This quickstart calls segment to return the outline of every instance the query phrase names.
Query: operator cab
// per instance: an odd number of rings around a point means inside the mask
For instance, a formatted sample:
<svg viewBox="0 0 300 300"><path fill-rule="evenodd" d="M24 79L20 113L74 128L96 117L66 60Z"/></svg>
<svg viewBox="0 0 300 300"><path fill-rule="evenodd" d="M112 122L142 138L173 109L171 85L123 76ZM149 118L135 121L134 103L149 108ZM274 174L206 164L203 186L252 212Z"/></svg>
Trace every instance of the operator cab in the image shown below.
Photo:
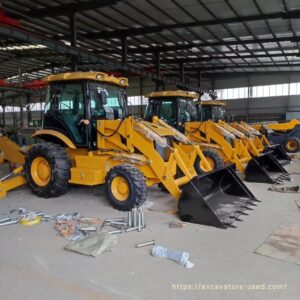
<svg viewBox="0 0 300 300"><path fill-rule="evenodd" d="M205 101L200 101L196 103L196 105L198 109L198 113L202 122L210 120L214 121L223 120L225 119L225 103L221 101L212 100L209 100Z"/></svg>
<svg viewBox="0 0 300 300"><path fill-rule="evenodd" d="M126 88L129 81L125 78L118 78L99 72L77 72L73 73L66 73L48 76L45 80L49 82L44 112L43 129L52 129L60 132L69 137L76 146L81 147L95 148L97 137L97 120L116 120L124 118L127 114L126 103Z"/></svg>
<svg viewBox="0 0 300 300"><path fill-rule="evenodd" d="M184 129L183 124L186 122L190 122L197 121L199 116L198 115L197 109L193 100L197 98L198 94L191 92L181 91L165 91L153 92L146 96L149 98L144 118L148 121L152 121L153 116L157 116L168 124L176 128L181 131L185 130Z"/></svg>

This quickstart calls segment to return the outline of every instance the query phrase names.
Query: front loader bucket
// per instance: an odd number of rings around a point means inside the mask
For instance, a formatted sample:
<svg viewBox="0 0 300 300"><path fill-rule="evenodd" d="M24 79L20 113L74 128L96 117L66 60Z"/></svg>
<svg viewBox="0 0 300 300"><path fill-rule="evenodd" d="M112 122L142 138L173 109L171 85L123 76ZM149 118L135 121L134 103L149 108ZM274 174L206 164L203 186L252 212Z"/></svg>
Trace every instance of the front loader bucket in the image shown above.
<svg viewBox="0 0 300 300"><path fill-rule="evenodd" d="M240 220L239 215L246 215L246 210L252 210L251 205L255 206L255 201L259 201L255 197L233 170L232 166L229 166L194 178L188 183L182 187L181 196L178 203L178 210L179 216L183 221L223 228L232 227L234 222Z"/></svg>
<svg viewBox="0 0 300 300"><path fill-rule="evenodd" d="M268 153L270 151L275 158L279 161L281 165L286 165L291 163L292 161L292 160L288 154L287 154L282 145L278 144L273 145L269 146L267 148Z"/></svg>
<svg viewBox="0 0 300 300"><path fill-rule="evenodd" d="M253 182L266 183L270 183L272 184L288 178L289 177L288 173L270 152L268 152L256 157L252 158L248 163L245 172L246 181Z"/></svg>

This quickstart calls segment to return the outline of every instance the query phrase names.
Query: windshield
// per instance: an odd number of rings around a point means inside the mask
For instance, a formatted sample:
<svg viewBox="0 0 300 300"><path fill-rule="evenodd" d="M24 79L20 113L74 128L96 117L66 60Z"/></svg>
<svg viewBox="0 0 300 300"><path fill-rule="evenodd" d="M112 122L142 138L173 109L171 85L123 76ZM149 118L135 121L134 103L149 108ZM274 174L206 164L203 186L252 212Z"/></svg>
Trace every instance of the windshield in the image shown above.
<svg viewBox="0 0 300 300"><path fill-rule="evenodd" d="M90 110L91 116L103 118L108 119L120 119L126 116L126 107L125 90L124 90L117 86L107 84L97 83L89 83L89 90Z"/></svg>
<svg viewBox="0 0 300 300"><path fill-rule="evenodd" d="M197 111L196 106L193 100L189 100L181 98L179 98L179 121L183 123L187 122L196 121L198 120L198 115Z"/></svg>
<svg viewBox="0 0 300 300"><path fill-rule="evenodd" d="M156 98L154 99L150 99L145 112L145 120L152 121L153 116L157 116L169 124L172 125L176 124L176 119L177 121L176 114L177 114L176 103L175 99L165 98Z"/></svg>
<svg viewBox="0 0 300 300"><path fill-rule="evenodd" d="M157 116L166 122L170 125L178 125L178 123L183 123L193 121L197 121L198 117L197 110L195 104L192 100L188 100L183 98L176 98L167 97L163 98L157 98L149 99L149 103L146 109L145 115L145 119L151 121L153 116Z"/></svg>
<svg viewBox="0 0 300 300"><path fill-rule="evenodd" d="M220 120L224 120L225 116L225 110L223 106L204 105L200 106L199 106L201 121L205 121L210 120L215 121Z"/></svg>

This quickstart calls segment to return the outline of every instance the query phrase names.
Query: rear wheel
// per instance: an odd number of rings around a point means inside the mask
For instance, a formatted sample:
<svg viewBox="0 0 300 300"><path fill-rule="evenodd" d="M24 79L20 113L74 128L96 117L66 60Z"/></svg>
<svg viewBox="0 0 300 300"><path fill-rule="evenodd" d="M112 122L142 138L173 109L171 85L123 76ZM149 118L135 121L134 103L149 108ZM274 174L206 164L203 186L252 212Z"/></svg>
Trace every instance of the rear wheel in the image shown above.
<svg viewBox="0 0 300 300"><path fill-rule="evenodd" d="M126 211L130 210L136 206L139 206L145 202L147 193L146 182L145 178L142 172L135 167L129 164L125 164L112 168L108 173L106 179L106 191L110 202L113 207L119 210Z"/></svg>
<svg viewBox="0 0 300 300"><path fill-rule="evenodd" d="M62 195L66 192L68 185L68 181L70 177L70 171L71 163L64 148L59 145L52 143L45 143L47 142L37 144L31 147L26 156L25 169L26 177L30 187L34 193L41 197L49 198L50 197L57 197Z"/></svg>
<svg viewBox="0 0 300 300"><path fill-rule="evenodd" d="M224 167L224 161L222 156L218 151L211 149L207 149L203 151L203 153L212 169L212 170L216 170ZM203 161L202 162L199 156L198 156L195 161L195 162L194 166L196 171L198 174L202 174L207 172L204 164Z"/></svg>
<svg viewBox="0 0 300 300"><path fill-rule="evenodd" d="M289 137L285 143L284 148L285 146L286 151L291 153L295 153L299 151L300 151L300 139L298 137L292 136L290 137Z"/></svg>

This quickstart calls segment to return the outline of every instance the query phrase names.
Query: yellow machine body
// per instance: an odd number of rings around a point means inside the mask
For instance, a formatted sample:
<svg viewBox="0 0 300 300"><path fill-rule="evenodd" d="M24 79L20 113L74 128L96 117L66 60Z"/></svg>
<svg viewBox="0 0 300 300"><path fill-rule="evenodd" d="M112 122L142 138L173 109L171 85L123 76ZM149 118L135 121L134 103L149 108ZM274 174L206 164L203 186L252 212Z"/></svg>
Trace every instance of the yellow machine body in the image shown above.
<svg viewBox="0 0 300 300"><path fill-rule="evenodd" d="M185 122L185 133L192 141L197 142L215 143L220 147L220 151L222 154L226 162L234 163L236 165L237 169L244 173L246 166L248 162L252 158L250 154L244 144L241 140L236 138L232 133L218 123L211 121L206 121L202 122Z"/></svg>
<svg viewBox="0 0 300 300"><path fill-rule="evenodd" d="M291 120L287 122L274 123L258 124L251 124L252 127L257 130L260 131L262 130L264 126L265 126L272 130L282 132L287 132L293 130L295 126L300 124L300 120L294 119Z"/></svg>

